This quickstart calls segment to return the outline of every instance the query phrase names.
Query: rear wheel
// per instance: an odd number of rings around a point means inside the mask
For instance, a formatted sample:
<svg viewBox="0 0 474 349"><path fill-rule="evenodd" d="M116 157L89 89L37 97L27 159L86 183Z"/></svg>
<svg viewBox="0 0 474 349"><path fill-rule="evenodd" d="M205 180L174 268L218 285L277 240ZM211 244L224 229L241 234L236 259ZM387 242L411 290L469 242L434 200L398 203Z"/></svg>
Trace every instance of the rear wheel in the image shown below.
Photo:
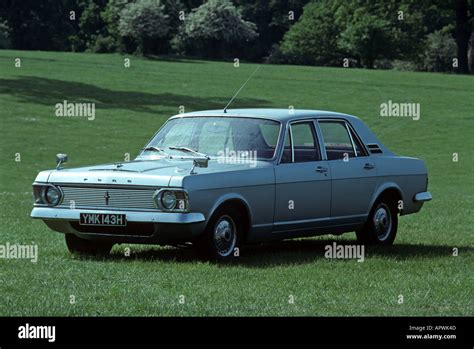
<svg viewBox="0 0 474 349"><path fill-rule="evenodd" d="M69 251L74 254L89 255L105 255L109 254L113 246L113 243L93 241L80 238L73 234L66 234L65 237L66 244Z"/></svg>
<svg viewBox="0 0 474 349"><path fill-rule="evenodd" d="M241 218L238 210L229 206L228 208L221 209L215 213L208 226L205 233L197 243L198 249L208 258L221 261L229 261L233 259L239 254L238 249L240 245L240 241L242 234Z"/></svg>
<svg viewBox="0 0 474 349"><path fill-rule="evenodd" d="M385 198L381 197L375 204L364 227L356 232L357 237L359 241L364 244L379 245L391 245L395 239L398 226L398 219L396 201L389 198Z"/></svg>

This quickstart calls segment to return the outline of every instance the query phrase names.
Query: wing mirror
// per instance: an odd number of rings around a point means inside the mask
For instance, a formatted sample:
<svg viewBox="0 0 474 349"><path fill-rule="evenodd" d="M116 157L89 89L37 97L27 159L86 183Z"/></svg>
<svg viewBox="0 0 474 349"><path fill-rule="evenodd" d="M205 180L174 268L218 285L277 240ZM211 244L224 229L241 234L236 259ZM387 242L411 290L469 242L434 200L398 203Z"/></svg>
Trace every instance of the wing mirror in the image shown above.
<svg viewBox="0 0 474 349"><path fill-rule="evenodd" d="M58 153L60 154L56 154L56 164L57 164L56 168L57 170L61 169L61 164L66 163L68 161L68 157L67 154Z"/></svg>
<svg viewBox="0 0 474 349"><path fill-rule="evenodd" d="M208 166L209 159L207 158L199 158L193 160L193 166L191 170L190 174L195 174L196 172L194 171L196 167L199 168L207 168Z"/></svg>

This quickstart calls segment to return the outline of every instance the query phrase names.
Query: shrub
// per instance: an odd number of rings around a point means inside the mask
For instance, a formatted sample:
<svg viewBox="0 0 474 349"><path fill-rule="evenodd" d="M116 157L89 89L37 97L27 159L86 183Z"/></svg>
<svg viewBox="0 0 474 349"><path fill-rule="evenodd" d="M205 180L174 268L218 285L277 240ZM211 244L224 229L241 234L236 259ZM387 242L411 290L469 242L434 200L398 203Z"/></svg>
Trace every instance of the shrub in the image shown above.
<svg viewBox="0 0 474 349"><path fill-rule="evenodd" d="M0 49L6 49L10 48L9 29L6 23L7 22L4 22L0 21Z"/></svg>
<svg viewBox="0 0 474 349"><path fill-rule="evenodd" d="M455 41L450 34L443 32L445 31L440 30L427 35L425 42L425 47L423 64L423 68L429 71L442 72L454 70L453 64L453 60L456 56L457 49Z"/></svg>
<svg viewBox="0 0 474 349"><path fill-rule="evenodd" d="M392 67L394 70L401 71L414 71L419 70L419 66L414 62L403 60L394 60L392 64L394 66Z"/></svg>
<svg viewBox="0 0 474 349"><path fill-rule="evenodd" d="M391 49L390 25L388 21L378 18L375 16L365 14L361 16L356 16L353 22L342 32L338 41L338 45L342 49L352 53L359 57L362 65L367 68L373 68L375 60L379 58L385 58Z"/></svg>
<svg viewBox="0 0 474 349"><path fill-rule="evenodd" d="M374 64L374 68L377 69L382 69L384 70L393 69L394 65L394 63L392 60L384 58L376 60L375 60Z"/></svg>
<svg viewBox="0 0 474 349"><path fill-rule="evenodd" d="M177 37L173 40L174 46L178 51L182 50L188 53L214 58L224 58L238 53L243 47L244 43L257 37L256 25L243 19L240 11L228 0L210 0L203 4L186 16L183 27Z"/></svg>
<svg viewBox="0 0 474 349"><path fill-rule="evenodd" d="M100 35L96 37L96 38L93 45L90 49L92 52L97 53L107 53L114 52L116 49L116 42L113 37L109 36L104 36Z"/></svg>
<svg viewBox="0 0 474 349"><path fill-rule="evenodd" d="M268 57L265 57L265 61L266 63L275 64L284 64L288 62L288 57L284 54L283 54L279 45L275 43L272 47Z"/></svg>
<svg viewBox="0 0 474 349"><path fill-rule="evenodd" d="M340 30L335 21L334 9L329 4L321 2L307 4L298 22L294 24L284 36L280 48L282 54L287 58L289 63L298 64L323 65L338 65L342 60L340 51L337 46L337 38Z"/></svg>
<svg viewBox="0 0 474 349"><path fill-rule="evenodd" d="M164 12L164 7L160 1L152 0L140 0L136 2L127 4L120 13L120 17L118 25L118 29L119 33L124 40L132 42L136 47L137 51L144 54L155 53L159 52L163 47L167 45L166 38L169 32L168 21L168 16Z"/></svg>

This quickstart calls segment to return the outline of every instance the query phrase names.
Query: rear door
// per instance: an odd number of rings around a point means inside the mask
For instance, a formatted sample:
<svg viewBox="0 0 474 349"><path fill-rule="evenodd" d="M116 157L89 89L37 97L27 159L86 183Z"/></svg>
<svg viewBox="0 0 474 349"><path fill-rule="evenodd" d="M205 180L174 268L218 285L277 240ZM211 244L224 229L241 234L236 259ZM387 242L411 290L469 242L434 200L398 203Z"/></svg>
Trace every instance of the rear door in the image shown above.
<svg viewBox="0 0 474 349"><path fill-rule="evenodd" d="M342 119L323 119L318 121L319 128L322 135L324 151L328 160L332 178L331 207L331 217L345 219L349 222L359 221L363 220L370 209L369 207L372 196L376 187L376 178L377 172L375 166L375 162L370 157L353 129L347 121Z"/></svg>
<svg viewBox="0 0 474 349"><path fill-rule="evenodd" d="M284 149L280 163L275 168L276 185L274 231L281 231L305 229L316 227L322 224L321 220L329 217L331 192L330 171L327 161L322 160L321 151L313 120L292 122L287 130Z"/></svg>

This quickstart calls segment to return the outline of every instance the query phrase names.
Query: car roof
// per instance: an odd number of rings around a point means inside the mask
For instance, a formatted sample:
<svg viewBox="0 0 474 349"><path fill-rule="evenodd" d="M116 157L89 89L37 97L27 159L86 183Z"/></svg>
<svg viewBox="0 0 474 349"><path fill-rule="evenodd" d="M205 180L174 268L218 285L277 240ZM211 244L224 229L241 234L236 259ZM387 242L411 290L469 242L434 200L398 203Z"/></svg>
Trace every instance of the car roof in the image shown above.
<svg viewBox="0 0 474 349"><path fill-rule="evenodd" d="M227 109L226 114L222 109L216 110L210 110L198 111L180 114L173 116L173 118L186 117L204 117L209 116L232 117L262 118L275 120L283 122L308 118L334 118L357 119L357 117L347 114L321 110L298 109L256 108L246 108L244 109Z"/></svg>
<svg viewBox="0 0 474 349"><path fill-rule="evenodd" d="M223 109L198 111L186 113L178 114L169 119L192 117L210 117L214 116L223 117L238 117L259 118L273 120L285 123L290 121L307 119L311 118L338 119L344 119L348 121L365 144L377 144L381 148L384 155L395 155L379 141L376 136L361 119L355 116L343 113L321 110L297 109L289 109L283 108L279 109L269 108L248 108L244 109L228 109L225 114Z"/></svg>

